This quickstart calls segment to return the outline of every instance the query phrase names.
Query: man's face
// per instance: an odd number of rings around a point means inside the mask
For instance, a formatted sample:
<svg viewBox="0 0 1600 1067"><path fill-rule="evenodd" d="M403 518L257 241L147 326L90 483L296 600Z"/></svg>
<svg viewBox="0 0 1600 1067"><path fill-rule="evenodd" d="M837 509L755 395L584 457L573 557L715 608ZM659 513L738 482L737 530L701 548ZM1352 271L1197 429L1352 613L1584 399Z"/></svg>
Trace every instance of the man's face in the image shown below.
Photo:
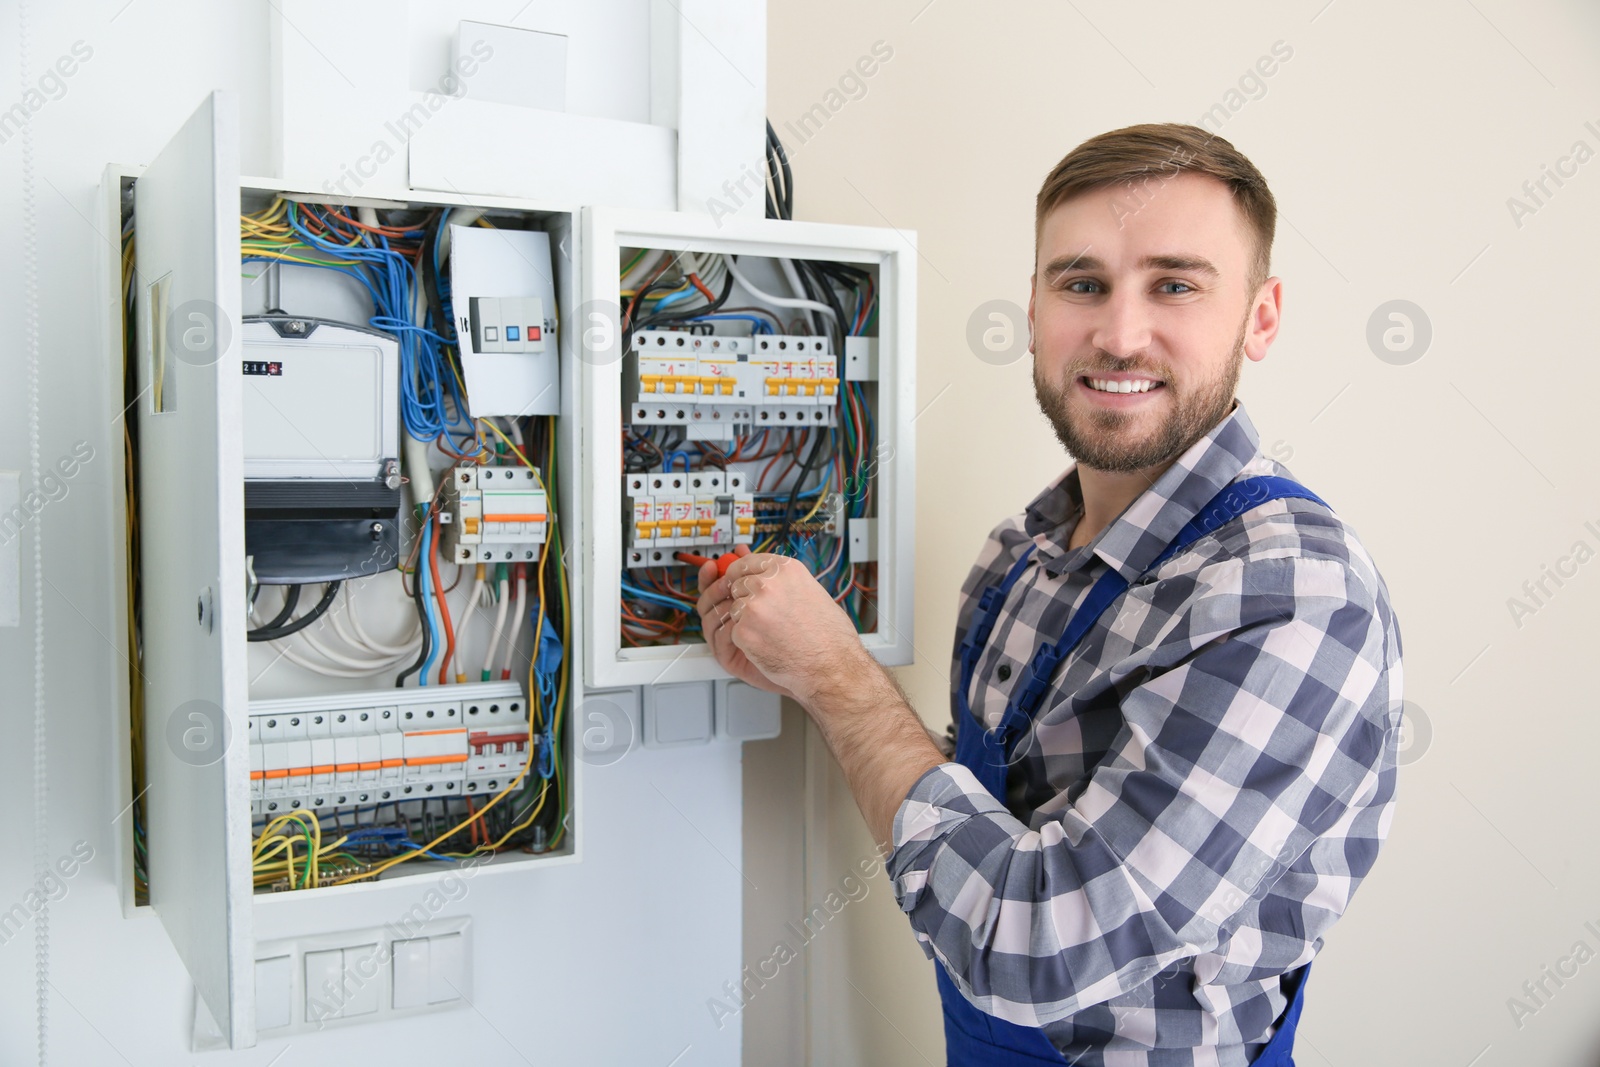
<svg viewBox="0 0 1600 1067"><path fill-rule="evenodd" d="M1208 176L1185 172L1166 180L1092 190L1059 205L1044 219L1029 309L1036 397L1062 443L1079 464L1113 473L1137 471L1171 461L1223 419L1231 409L1243 357L1262 359L1277 330L1282 284L1272 277L1257 292L1245 292L1252 240L1225 184Z"/></svg>

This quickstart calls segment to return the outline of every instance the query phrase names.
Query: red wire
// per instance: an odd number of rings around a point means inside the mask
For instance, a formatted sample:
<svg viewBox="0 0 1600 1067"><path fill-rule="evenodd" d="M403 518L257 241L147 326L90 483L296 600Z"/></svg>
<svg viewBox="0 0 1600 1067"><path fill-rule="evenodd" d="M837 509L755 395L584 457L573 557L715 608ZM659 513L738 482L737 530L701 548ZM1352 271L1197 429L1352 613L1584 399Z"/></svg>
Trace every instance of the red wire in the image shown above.
<svg viewBox="0 0 1600 1067"><path fill-rule="evenodd" d="M767 465L758 478L755 487L757 491L762 491L765 487L766 478L772 467L777 463L789 446L789 440L793 431L785 431L783 440Z"/></svg>

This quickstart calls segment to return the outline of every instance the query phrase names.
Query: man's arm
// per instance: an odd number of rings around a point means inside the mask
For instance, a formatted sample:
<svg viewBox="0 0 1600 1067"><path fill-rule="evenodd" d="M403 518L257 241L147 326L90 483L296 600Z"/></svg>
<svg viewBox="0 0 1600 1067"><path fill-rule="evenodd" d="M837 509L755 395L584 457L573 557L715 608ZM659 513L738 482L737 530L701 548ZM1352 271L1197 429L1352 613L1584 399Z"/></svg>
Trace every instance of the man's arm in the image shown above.
<svg viewBox="0 0 1600 1067"><path fill-rule="evenodd" d="M716 579L715 563L702 568L700 611L707 640L722 663L744 681L796 698L811 716L843 772L875 842L886 852L890 844L895 813L914 785L927 771L947 761L893 679L863 648L847 616L796 560L785 557L758 556L736 562L725 579ZM768 653L757 667L740 647L740 639L767 649L782 647L786 650L776 660ZM763 590L759 605L752 594Z"/></svg>
<svg viewBox="0 0 1600 1067"><path fill-rule="evenodd" d="M914 786L929 770L948 762L892 677L857 644L856 655L831 677L831 685L812 694L805 706L842 770L874 841L886 855L892 844L894 816Z"/></svg>
<svg viewBox="0 0 1600 1067"><path fill-rule="evenodd" d="M1395 741L1387 716L1395 698L1385 674L1392 650L1374 597L1342 563L1323 559L1274 558L1217 565L1184 608L1183 628L1120 701L1125 726L1073 804L1061 797L1037 832L1017 820L962 766L943 762L923 771L895 815L888 866L900 902L926 952L939 957L959 986L991 1013L1023 1025L1042 1025L1142 986L1168 963L1219 947L1293 866L1296 870L1271 934L1273 958L1304 956L1343 910L1353 889L1372 864L1392 807ZM820 716L860 726L835 731L837 747L872 747L871 700L843 717L827 664L843 662L843 635L813 604L793 570L751 563L723 591L707 591L719 638L777 678ZM887 801L888 784L856 795L871 819Z"/></svg>

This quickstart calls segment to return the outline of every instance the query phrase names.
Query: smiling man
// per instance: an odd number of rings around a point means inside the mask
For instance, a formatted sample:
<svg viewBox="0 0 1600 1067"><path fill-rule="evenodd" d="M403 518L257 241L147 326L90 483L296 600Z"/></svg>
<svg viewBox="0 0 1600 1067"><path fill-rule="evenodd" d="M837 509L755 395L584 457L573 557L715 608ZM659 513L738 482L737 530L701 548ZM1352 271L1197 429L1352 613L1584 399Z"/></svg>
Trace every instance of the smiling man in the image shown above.
<svg viewBox="0 0 1600 1067"><path fill-rule="evenodd" d="M1276 206L1261 173L1227 142L1191 125L1134 126L1086 140L1056 166L1039 190L1029 320L1036 400L1074 462L1019 513L995 526L963 587L951 674L953 744L931 737L890 676L865 653L850 621L796 560L765 554L702 570L700 614L717 659L736 676L800 701L838 759L874 839L886 848L897 899L937 970L950 1063L1285 1067L1289 1058L1311 961L1373 864L1392 817L1402 676L1400 635L1383 580L1352 529L1258 446L1257 432L1234 395L1244 358L1261 361L1279 330L1283 282L1268 275Z"/></svg>

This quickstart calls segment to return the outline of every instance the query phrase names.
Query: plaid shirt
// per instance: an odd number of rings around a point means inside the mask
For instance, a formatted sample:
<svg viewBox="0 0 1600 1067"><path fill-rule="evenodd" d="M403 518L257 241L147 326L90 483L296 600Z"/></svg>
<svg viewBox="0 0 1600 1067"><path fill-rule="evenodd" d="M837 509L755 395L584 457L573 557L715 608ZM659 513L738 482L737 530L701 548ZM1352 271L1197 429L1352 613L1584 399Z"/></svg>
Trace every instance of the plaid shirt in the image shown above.
<svg viewBox="0 0 1600 1067"><path fill-rule="evenodd" d="M1261 505L1144 576L1143 571L1195 513L1229 482L1259 475L1293 476L1259 451L1257 432L1239 404L1089 544L1066 549L1081 512L1081 492L1072 466L1025 509L995 527L962 589L957 645L983 589L997 584L1028 544L1037 550L1009 595L975 671L969 706L992 728L1037 645L1055 639L1105 568L1116 568L1132 583L1062 663L1017 751L1003 805L953 761L924 773L897 810L887 870L920 943L980 1009L1018 1024L1037 1026L1072 1062L1095 1067L1243 1066L1258 1056L1286 1005L1279 977L1312 959L1375 859L1392 819L1402 677L1400 637L1385 584L1352 529L1315 502L1292 498Z"/></svg>

